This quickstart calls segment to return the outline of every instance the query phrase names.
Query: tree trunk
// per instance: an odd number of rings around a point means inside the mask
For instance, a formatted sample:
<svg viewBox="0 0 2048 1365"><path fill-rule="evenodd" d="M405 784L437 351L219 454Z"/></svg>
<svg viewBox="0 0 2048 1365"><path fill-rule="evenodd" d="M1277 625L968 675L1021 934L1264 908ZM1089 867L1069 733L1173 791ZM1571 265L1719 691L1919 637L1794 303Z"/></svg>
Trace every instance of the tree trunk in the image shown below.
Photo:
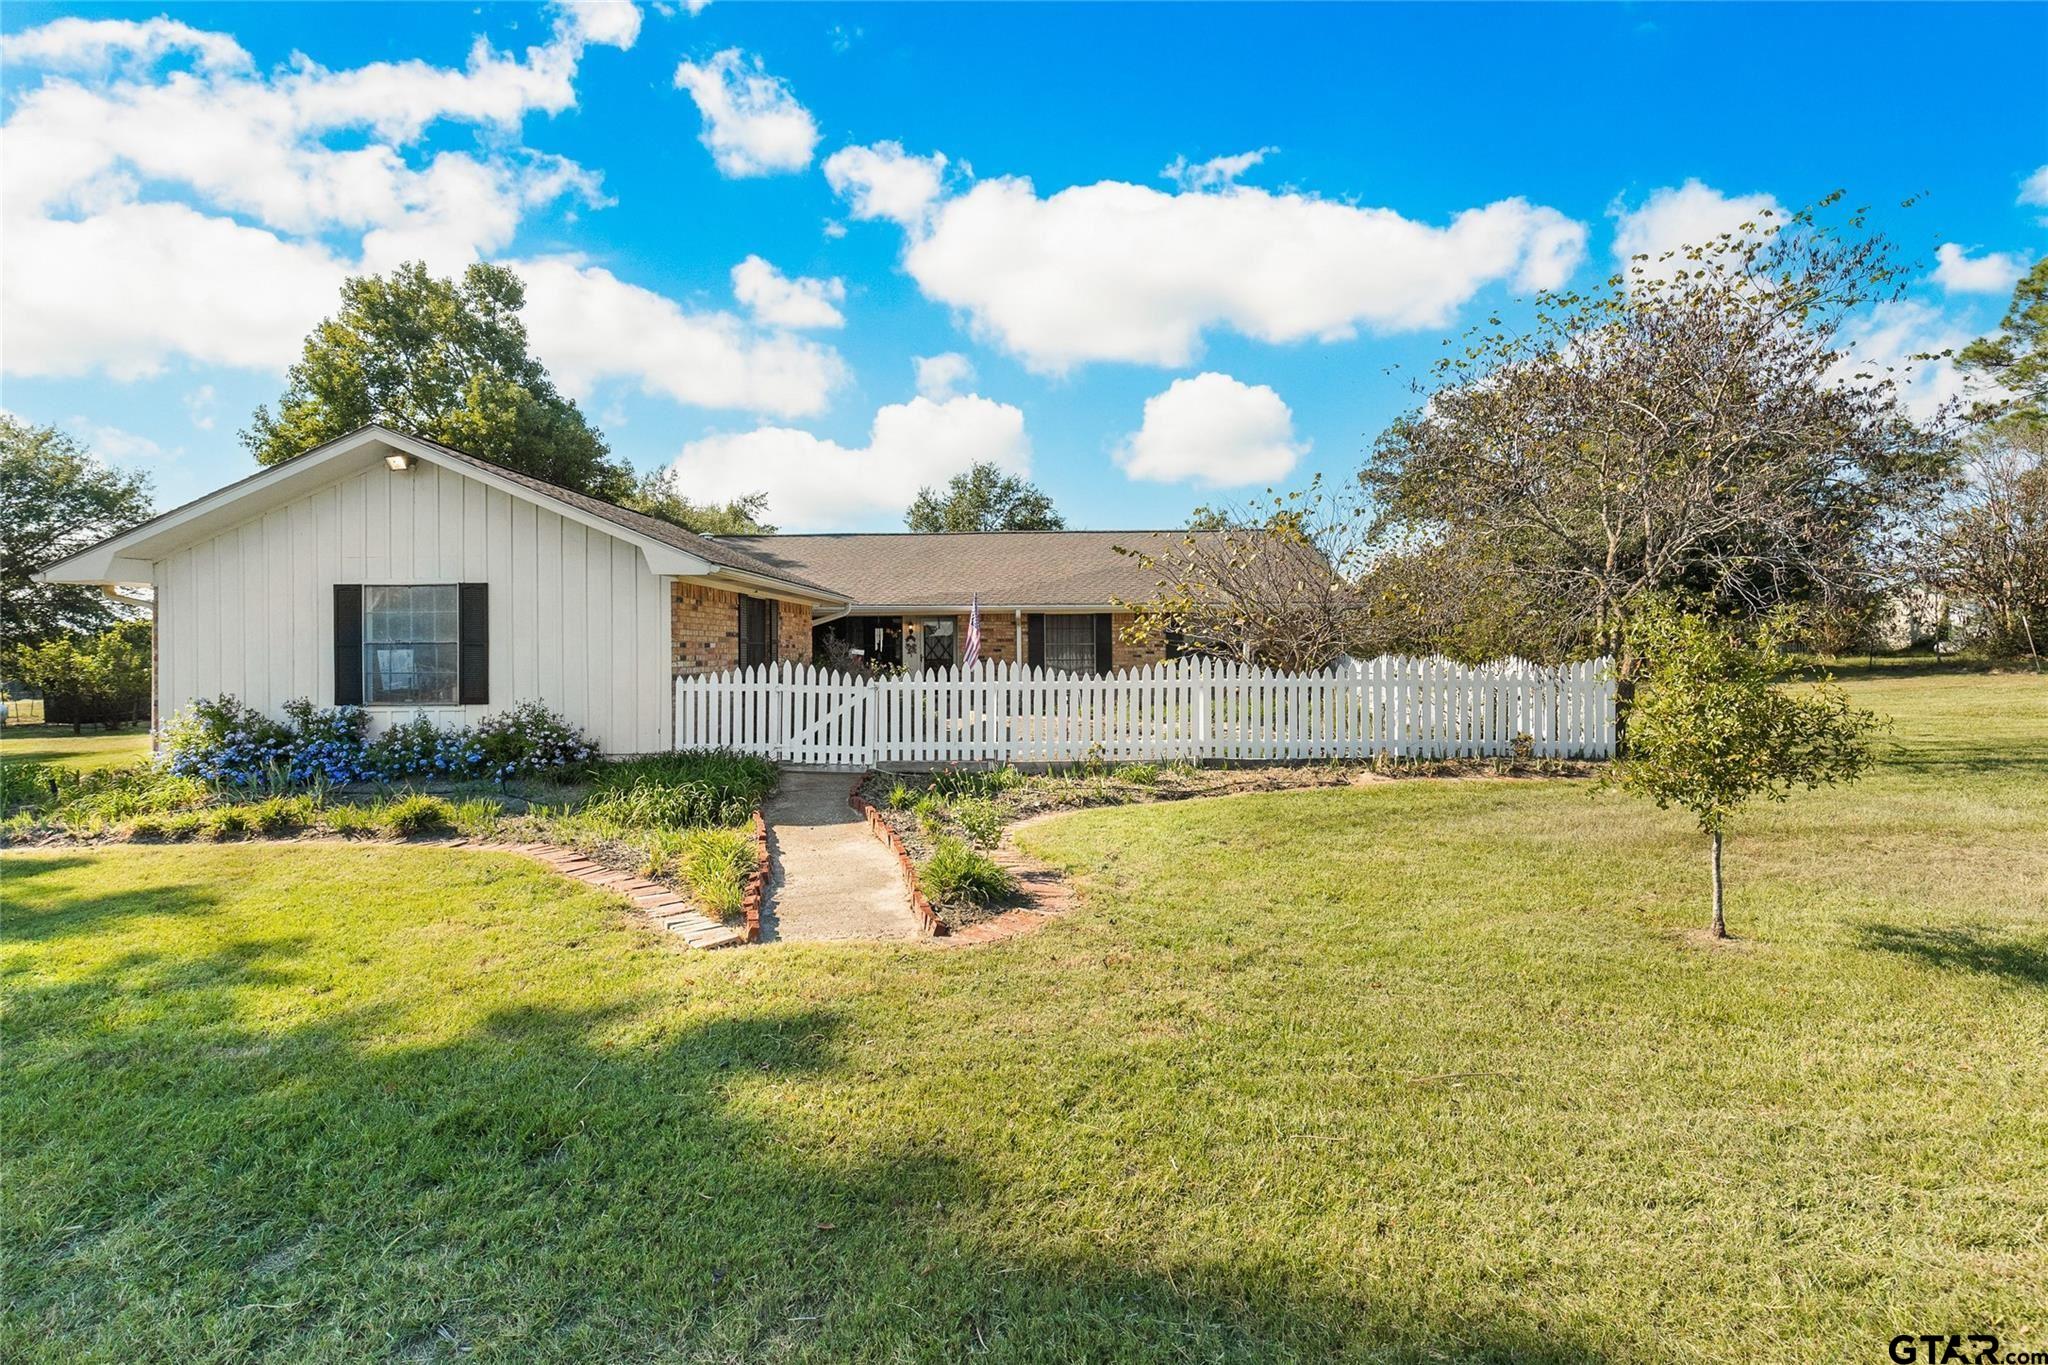
<svg viewBox="0 0 2048 1365"><path fill-rule="evenodd" d="M1728 937L1725 924L1722 861L1722 834L1717 830L1711 834L1712 904L1711 935L1718 940Z"/></svg>

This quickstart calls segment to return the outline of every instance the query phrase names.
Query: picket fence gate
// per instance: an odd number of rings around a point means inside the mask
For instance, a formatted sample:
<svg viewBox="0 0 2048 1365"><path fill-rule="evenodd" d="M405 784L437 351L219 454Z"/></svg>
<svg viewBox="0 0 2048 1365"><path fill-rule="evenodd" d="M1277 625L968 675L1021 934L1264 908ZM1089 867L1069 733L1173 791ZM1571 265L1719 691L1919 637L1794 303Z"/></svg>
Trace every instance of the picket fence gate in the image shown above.
<svg viewBox="0 0 2048 1365"><path fill-rule="evenodd" d="M1002 661L871 680L803 664L775 663L675 680L674 744L678 749L729 748L789 763L845 768L989 762L1065 763L1089 760L1293 760L1372 757L1435 758L1508 755L1523 736L1533 757L1608 758L1614 748L1614 689L1605 660L1549 668L1515 659L1470 667L1445 660L1388 657L1345 661L1318 673L1284 673L1213 659L1181 659L1098 676L1059 672Z"/></svg>

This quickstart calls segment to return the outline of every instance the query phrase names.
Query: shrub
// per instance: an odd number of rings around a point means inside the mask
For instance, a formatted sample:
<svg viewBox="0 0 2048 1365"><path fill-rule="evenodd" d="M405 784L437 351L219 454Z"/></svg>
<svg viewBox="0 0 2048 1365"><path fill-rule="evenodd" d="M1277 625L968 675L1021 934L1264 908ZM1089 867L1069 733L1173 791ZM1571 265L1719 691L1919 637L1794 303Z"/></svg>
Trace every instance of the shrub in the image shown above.
<svg viewBox="0 0 2048 1365"><path fill-rule="evenodd" d="M1127 763L1117 767L1113 774L1115 779L1126 784L1149 786L1153 785L1159 780L1160 768L1154 763Z"/></svg>
<svg viewBox="0 0 2048 1365"><path fill-rule="evenodd" d="M162 740L164 762L169 771L219 785L242 787L253 786L268 780L273 773L289 771L293 737L289 728L238 702L232 695L223 695L214 699L198 701L167 723Z"/></svg>
<svg viewBox="0 0 2048 1365"><path fill-rule="evenodd" d="M475 744L473 732L466 726L442 728L422 711L411 720L394 724L368 745L365 765L370 776L387 782L417 777L453 780L471 775L481 767L482 751Z"/></svg>
<svg viewBox="0 0 2048 1365"><path fill-rule="evenodd" d="M1001 838L1004 809L996 802L982 797L957 801L951 811L974 845L984 848L993 847Z"/></svg>
<svg viewBox="0 0 2048 1365"><path fill-rule="evenodd" d="M932 855L918 870L918 884L929 901L944 905L985 905L1012 895L1017 887L1014 878L993 860L956 839L939 838Z"/></svg>
<svg viewBox="0 0 2048 1365"><path fill-rule="evenodd" d="M390 802L381 808L379 822L383 830L393 837L403 838L448 826L453 822L454 811L448 802L437 796L415 793Z"/></svg>
<svg viewBox="0 0 2048 1365"><path fill-rule="evenodd" d="M909 809L917 798L916 793L904 782L900 780L894 783L886 798L886 804L890 809L899 811Z"/></svg>
<svg viewBox="0 0 2048 1365"><path fill-rule="evenodd" d="M352 783L373 776L368 760L367 713L355 705L316 709L308 699L297 699L284 706L292 731L292 752L287 773L293 782Z"/></svg>
<svg viewBox="0 0 2048 1365"><path fill-rule="evenodd" d="M580 770L597 757L597 748L563 718L538 701L524 701L507 711L484 717L475 728L468 752L475 752L476 775L504 781Z"/></svg>

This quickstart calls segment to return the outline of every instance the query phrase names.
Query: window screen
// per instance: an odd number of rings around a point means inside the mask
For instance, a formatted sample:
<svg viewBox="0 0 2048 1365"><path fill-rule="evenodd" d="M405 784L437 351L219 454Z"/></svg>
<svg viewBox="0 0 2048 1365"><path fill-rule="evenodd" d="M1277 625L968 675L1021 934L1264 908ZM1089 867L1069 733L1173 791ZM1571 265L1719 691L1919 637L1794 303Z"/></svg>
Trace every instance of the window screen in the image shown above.
<svg viewBox="0 0 2048 1365"><path fill-rule="evenodd" d="M456 584L417 586L366 585L363 591L363 638L364 702L368 705L451 705L457 703L460 611Z"/></svg>
<svg viewBox="0 0 2048 1365"><path fill-rule="evenodd" d="M1044 655L1045 666L1049 669L1083 673L1097 672L1097 628L1095 615L1048 615L1043 617L1046 635Z"/></svg>
<svg viewBox="0 0 2048 1365"><path fill-rule="evenodd" d="M777 628L777 605L774 600L742 596L739 601L739 660L742 667L771 663L775 657L775 639Z"/></svg>

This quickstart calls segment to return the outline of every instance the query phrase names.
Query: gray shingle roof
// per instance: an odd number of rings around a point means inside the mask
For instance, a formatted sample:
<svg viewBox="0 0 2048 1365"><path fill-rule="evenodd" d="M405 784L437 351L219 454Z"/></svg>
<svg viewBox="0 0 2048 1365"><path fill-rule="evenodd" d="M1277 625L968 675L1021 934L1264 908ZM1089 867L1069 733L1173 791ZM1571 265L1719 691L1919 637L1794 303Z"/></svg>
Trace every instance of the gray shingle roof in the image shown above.
<svg viewBox="0 0 2048 1365"><path fill-rule="evenodd" d="M868 533L718 537L720 541L791 574L827 583L860 606L965 606L973 596L988 607L1103 607L1117 601L1139 601L1155 596L1158 578L1133 556L1117 553L1117 546L1158 553L1181 544L1186 532L1141 530L959 533Z"/></svg>
<svg viewBox="0 0 2048 1365"><path fill-rule="evenodd" d="M424 437L405 432L408 438L429 446L461 462L478 467L535 492L718 565L757 575L831 598L842 597L843 593L793 572L724 539L699 535L660 519L576 492Z"/></svg>

